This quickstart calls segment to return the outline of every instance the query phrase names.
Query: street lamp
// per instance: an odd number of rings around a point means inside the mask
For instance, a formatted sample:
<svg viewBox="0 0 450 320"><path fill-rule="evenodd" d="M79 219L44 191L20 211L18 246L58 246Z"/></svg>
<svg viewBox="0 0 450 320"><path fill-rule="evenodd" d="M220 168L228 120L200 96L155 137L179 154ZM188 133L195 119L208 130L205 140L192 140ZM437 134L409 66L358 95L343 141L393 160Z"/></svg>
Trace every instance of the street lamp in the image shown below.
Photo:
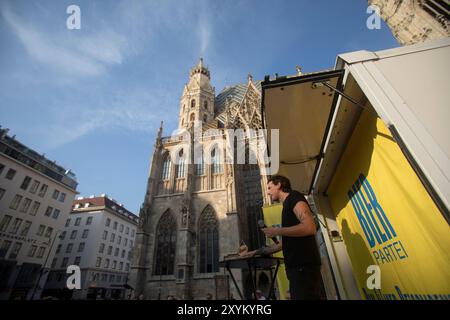
<svg viewBox="0 0 450 320"><path fill-rule="evenodd" d="M61 239L58 235L62 230L57 230L55 233L55 235L52 241L48 252L44 263L43 264L40 269L39 276L37 282L34 286L33 291L31 298L31 300L34 300L34 297L39 286L45 268L47 264L48 260L49 257L56 239L58 237Z"/></svg>

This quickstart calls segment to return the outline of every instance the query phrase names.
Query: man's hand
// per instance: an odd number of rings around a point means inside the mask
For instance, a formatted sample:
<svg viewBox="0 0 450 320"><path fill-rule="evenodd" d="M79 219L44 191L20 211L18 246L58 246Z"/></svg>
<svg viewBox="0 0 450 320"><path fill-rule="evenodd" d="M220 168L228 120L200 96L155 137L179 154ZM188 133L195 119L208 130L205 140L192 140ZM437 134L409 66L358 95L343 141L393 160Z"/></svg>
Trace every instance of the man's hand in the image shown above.
<svg viewBox="0 0 450 320"><path fill-rule="evenodd" d="M279 235L280 228L274 227L268 227L266 228L262 228L261 230L263 231L266 236L266 237L270 238L275 237Z"/></svg>

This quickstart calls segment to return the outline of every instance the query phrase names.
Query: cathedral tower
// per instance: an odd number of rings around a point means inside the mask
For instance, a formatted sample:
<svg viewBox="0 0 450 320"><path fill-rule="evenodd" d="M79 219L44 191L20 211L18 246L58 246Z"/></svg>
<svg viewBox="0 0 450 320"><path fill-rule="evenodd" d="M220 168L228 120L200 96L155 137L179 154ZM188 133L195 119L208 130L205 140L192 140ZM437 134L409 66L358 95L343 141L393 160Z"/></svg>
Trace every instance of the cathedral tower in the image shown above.
<svg viewBox="0 0 450 320"><path fill-rule="evenodd" d="M197 120L206 123L213 119L214 115L214 105L215 93L213 88L210 83L210 72L207 67L204 66L203 60L201 57L198 63L190 72L189 82L185 85L182 96L180 100L179 129L189 128L193 122Z"/></svg>

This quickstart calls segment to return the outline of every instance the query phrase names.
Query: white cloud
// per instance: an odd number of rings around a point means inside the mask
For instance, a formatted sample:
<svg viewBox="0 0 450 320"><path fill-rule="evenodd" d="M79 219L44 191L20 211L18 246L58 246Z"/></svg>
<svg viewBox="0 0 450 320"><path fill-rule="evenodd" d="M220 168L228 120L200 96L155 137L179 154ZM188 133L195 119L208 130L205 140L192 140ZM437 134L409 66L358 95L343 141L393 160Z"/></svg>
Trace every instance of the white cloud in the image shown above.
<svg viewBox="0 0 450 320"><path fill-rule="evenodd" d="M99 31L91 35L70 38L70 41L61 34L54 33L50 34L39 31L37 26L30 25L27 21L23 21L14 13L10 9L5 1L1 6L1 14L13 32L18 38L25 48L29 56L34 60L65 74L75 76L97 76L103 74L106 70L107 66L122 63L124 56L127 44L125 37L111 31Z"/></svg>
<svg viewBox="0 0 450 320"><path fill-rule="evenodd" d="M92 133L97 130L105 129L110 131L119 128L125 129L129 131L155 133L161 119L167 118L170 111L168 106L172 106L172 95L168 92L161 90L150 93L143 88L128 92L119 91L104 101L96 102L100 105L93 106L89 105L79 106L73 106L65 105L63 108L60 101L54 101L52 108L56 111L51 113L56 116L50 120L49 130L39 130L42 135L43 142L47 148L53 149L64 145Z"/></svg>

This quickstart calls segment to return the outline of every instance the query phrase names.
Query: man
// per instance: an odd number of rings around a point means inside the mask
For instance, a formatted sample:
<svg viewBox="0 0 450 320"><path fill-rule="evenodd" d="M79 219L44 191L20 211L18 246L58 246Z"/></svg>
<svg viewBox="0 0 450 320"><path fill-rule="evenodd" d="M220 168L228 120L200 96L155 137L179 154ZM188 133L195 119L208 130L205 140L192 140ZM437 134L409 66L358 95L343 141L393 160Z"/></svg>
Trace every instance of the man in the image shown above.
<svg viewBox="0 0 450 320"><path fill-rule="evenodd" d="M278 236L282 236L282 241L275 245L257 250L249 253L249 255L260 254L271 254L278 251L283 250L286 273L289 280L289 288L291 300L304 300L319 299L319 291L321 278L320 269L321 261L315 238L316 228L312 212L304 196L297 191L292 190L289 179L283 176L277 175L272 177L268 180L267 189L272 201L279 201L283 204L282 217L282 227L270 227L262 229L266 236L270 238Z"/></svg>

